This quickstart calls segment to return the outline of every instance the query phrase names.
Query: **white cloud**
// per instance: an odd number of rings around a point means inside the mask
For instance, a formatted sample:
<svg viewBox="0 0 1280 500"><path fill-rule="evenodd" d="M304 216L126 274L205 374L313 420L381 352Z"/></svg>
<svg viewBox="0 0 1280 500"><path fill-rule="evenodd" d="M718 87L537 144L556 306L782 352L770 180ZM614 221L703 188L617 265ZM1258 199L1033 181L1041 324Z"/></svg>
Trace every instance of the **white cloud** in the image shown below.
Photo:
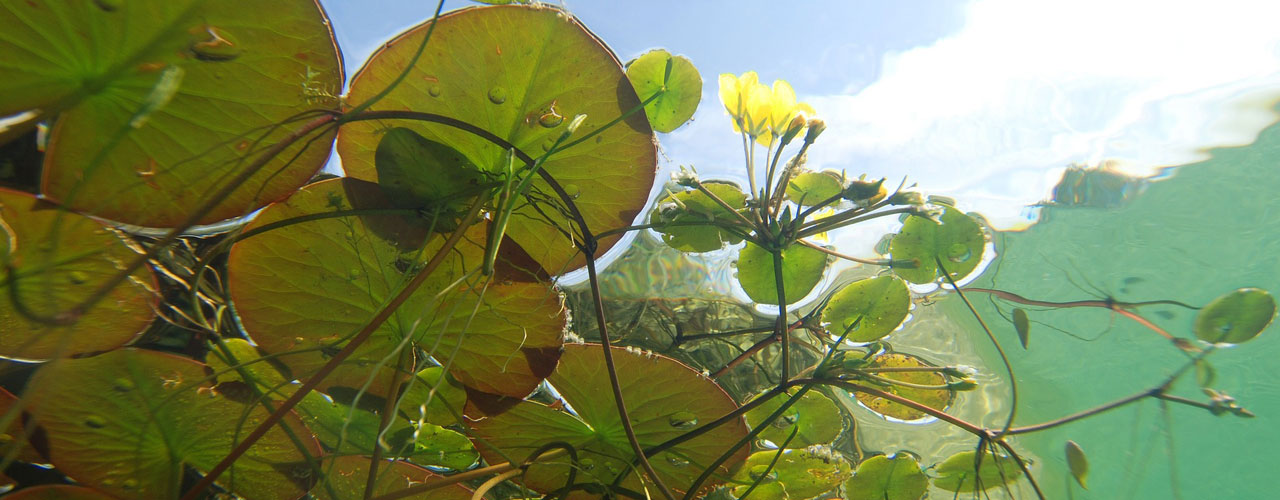
<svg viewBox="0 0 1280 500"><path fill-rule="evenodd" d="M1115 160L1134 174L1147 174L1160 167L1204 159L1206 148L1251 143L1258 131L1276 120L1269 107L1280 91L1280 32L1273 24L1280 16L1280 2L1236 1L1205 2L1085 0L1058 2L1015 0L979 0L970 4L963 29L930 45L884 56L881 78L851 95L800 96L815 106L830 126L810 153L810 166L899 179L906 174L928 192L957 197L965 207L983 212L999 226L1008 227L1027 222L1025 206L1044 199L1067 163ZM740 172L740 153L711 89L709 99L690 129L671 138L675 160L720 164ZM839 74L839 68L822 68L826 72Z"/></svg>

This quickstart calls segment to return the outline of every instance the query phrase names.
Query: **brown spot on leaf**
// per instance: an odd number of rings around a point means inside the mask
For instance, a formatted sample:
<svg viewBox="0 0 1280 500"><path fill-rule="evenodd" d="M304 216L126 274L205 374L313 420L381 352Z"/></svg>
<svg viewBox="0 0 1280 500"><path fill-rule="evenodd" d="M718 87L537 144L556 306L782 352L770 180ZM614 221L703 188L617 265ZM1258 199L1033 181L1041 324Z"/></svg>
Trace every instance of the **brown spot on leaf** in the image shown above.
<svg viewBox="0 0 1280 500"><path fill-rule="evenodd" d="M550 280L550 274L531 256L517 243L508 236L504 235L495 263L495 278L498 283L509 281L525 283L544 282Z"/></svg>
<svg viewBox="0 0 1280 500"><path fill-rule="evenodd" d="M497 395L483 392L466 386L467 402L464 412L465 416L472 419L478 419L483 417L499 415L509 410L523 400L520 398Z"/></svg>
<svg viewBox="0 0 1280 500"><path fill-rule="evenodd" d="M522 347L521 349L532 372L536 376L541 379L547 378L555 369L563 350L561 346L556 346L552 347Z"/></svg>

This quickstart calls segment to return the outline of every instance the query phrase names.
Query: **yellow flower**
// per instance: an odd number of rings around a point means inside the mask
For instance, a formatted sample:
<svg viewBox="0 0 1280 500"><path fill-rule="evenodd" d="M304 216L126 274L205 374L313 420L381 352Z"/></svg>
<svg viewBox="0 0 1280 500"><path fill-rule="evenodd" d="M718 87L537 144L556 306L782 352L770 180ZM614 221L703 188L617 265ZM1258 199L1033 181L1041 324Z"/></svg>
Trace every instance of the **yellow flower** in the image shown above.
<svg viewBox="0 0 1280 500"><path fill-rule="evenodd" d="M798 117L811 117L817 114L808 103L797 103L795 92L789 83L784 80L774 80L771 95L769 127L771 133L758 136L757 141L766 146L770 145L778 138L785 136L791 127L792 121ZM795 130L793 134L797 134L802 130Z"/></svg>
<svg viewBox="0 0 1280 500"><path fill-rule="evenodd" d="M722 102L732 117L735 131L744 131L753 138L768 134L771 117L770 107L773 100L773 94L770 89L759 82L757 74L752 70L738 77L728 73L720 75L719 80L720 85L719 92Z"/></svg>

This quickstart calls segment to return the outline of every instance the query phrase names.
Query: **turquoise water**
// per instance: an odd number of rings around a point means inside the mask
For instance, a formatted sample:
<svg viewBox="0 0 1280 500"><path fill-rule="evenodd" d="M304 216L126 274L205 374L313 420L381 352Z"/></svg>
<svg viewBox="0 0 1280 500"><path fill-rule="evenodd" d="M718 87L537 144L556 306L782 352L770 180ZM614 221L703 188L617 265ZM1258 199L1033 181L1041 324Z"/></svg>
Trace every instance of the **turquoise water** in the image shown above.
<svg viewBox="0 0 1280 500"><path fill-rule="evenodd" d="M1122 301L1172 299L1199 306L1230 290L1250 286L1280 292L1280 201L1280 126L1271 126L1250 146L1213 150L1211 160L1179 167L1171 178L1152 183L1140 197L1120 208L1045 207L1041 222L1023 232L999 233L995 243L1002 255L973 286L993 287L1048 301L1100 299L1109 294ZM1258 416L1252 419L1212 415L1198 408L1169 404L1167 413L1151 399L1091 419L1023 437L1018 444L1040 458L1041 481L1049 498L1103 499L1210 498L1275 499L1271 479L1280 454L1280 384L1270 371L1280 356L1280 330L1274 325L1255 340L1211 355L1218 386ZM1156 386L1186 359L1165 340L1130 320L1101 309L1027 310L1033 322L1028 350L1022 349L1009 322L1001 319L988 296L970 295L1009 353L1020 385L1018 425L1037 423L1114 400ZM1088 492L1069 483L1062 446L1070 438L1087 452L1091 466ZM1194 311L1158 305L1140 312L1175 335L1189 337ZM950 316L966 325L992 371L1001 366L983 335L955 296L941 302ZM1205 401L1190 376L1177 385L1176 393ZM1083 342L1049 326L1078 335L1098 339ZM1006 315L1012 305L1000 305Z"/></svg>

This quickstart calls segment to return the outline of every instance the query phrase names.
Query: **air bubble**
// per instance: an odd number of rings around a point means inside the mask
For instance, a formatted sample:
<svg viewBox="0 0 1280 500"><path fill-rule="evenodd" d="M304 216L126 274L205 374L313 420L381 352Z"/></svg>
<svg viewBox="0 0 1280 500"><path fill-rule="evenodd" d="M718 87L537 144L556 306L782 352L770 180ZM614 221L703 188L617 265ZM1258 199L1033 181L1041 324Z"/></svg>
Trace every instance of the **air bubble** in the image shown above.
<svg viewBox="0 0 1280 500"><path fill-rule="evenodd" d="M492 103L497 104L502 104L506 102L507 97L505 89L502 87L493 87L488 93L488 98Z"/></svg>

